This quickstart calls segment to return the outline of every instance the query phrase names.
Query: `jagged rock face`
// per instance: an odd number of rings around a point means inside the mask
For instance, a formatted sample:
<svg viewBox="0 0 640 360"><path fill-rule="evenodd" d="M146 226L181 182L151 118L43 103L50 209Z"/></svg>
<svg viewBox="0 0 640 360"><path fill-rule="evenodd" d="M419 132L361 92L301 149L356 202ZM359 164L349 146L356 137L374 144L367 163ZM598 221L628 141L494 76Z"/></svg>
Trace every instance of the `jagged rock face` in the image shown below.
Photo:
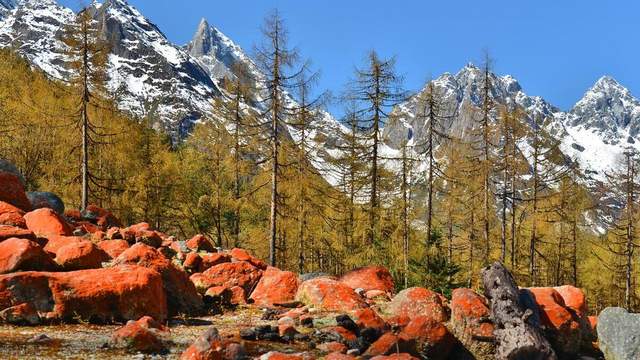
<svg viewBox="0 0 640 360"><path fill-rule="evenodd" d="M16 5L16 1L14 0L0 0L0 20L2 19L7 15L14 9Z"/></svg>
<svg viewBox="0 0 640 360"><path fill-rule="evenodd" d="M611 77L605 76L598 80L595 84L573 108L568 119L571 126L580 126L596 130L608 141L612 143L618 142L623 143L627 142L628 137L636 138L640 130L640 101L632 96L630 92ZM629 134L625 139L619 137Z"/></svg>
<svg viewBox="0 0 640 360"><path fill-rule="evenodd" d="M196 32L191 42L184 47L191 56L199 60L205 69L214 80L220 79L226 76L233 76L232 70L234 65L239 62L250 62L243 53L241 49L215 27L210 26L206 19L203 18L200 23Z"/></svg>
<svg viewBox="0 0 640 360"><path fill-rule="evenodd" d="M210 109L212 98L219 95L220 91L203 68L181 48L169 42L161 31L124 0L107 0L102 4L95 2L88 8L110 47L108 74L108 90L118 98L119 107L138 116L150 115L155 119L156 127L169 131L175 139L184 136L194 121L206 116ZM60 39L65 26L75 20L74 12L57 4L55 0L24 0L0 23L0 47L14 47L36 66L54 77L67 79L70 75L65 66L64 45Z"/></svg>

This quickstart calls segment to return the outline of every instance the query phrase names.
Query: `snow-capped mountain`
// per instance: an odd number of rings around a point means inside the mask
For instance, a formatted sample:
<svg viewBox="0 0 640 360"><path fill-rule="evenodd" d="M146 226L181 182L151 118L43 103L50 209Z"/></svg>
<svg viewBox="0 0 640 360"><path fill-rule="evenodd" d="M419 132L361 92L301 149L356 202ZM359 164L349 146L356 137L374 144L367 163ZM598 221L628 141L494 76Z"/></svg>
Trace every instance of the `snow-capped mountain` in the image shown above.
<svg viewBox="0 0 640 360"><path fill-rule="evenodd" d="M632 96L629 91L609 76L602 77L569 112L562 111L540 97L527 95L517 81L512 76L498 76L492 73L490 76L492 85L491 96L495 104L507 107L517 105L525 110L530 124L537 117L545 119L544 126L546 131L560 142L560 148L567 157L578 162L582 169L594 180L604 180L604 173L616 166L616 161L628 146L640 150L640 101ZM444 127L450 136L464 139L470 136L470 131L475 125L472 108L481 106L483 78L482 70L470 64L455 74L446 73L433 81L435 92L441 95L445 114L451 117L445 121ZM402 140L407 138L408 130L414 134L413 142L419 144L426 134L428 124L418 117L418 96L414 96L407 102L398 106L404 115L398 123L390 124L386 130L387 145L396 150ZM428 91L426 86L421 92Z"/></svg>
<svg viewBox="0 0 640 360"><path fill-rule="evenodd" d="M102 3L93 2L88 10L98 24L104 38L108 41L111 53L109 57L108 73L109 77L108 88L116 98L121 109L130 111L137 116L152 116L159 127L168 131L176 138L183 136L193 123L205 116L209 112L213 98L219 95L220 91L202 66L183 49L171 43L158 28L124 0L106 0ZM0 24L0 46L14 48L37 67L56 79L65 79L69 76L65 64L64 45L61 38L65 25L72 23L77 15L71 10L61 6L54 0L22 0L11 10Z"/></svg>
<svg viewBox="0 0 640 360"><path fill-rule="evenodd" d="M15 8L17 4L15 0L0 0L0 20L4 18L7 14L11 12L11 10Z"/></svg>

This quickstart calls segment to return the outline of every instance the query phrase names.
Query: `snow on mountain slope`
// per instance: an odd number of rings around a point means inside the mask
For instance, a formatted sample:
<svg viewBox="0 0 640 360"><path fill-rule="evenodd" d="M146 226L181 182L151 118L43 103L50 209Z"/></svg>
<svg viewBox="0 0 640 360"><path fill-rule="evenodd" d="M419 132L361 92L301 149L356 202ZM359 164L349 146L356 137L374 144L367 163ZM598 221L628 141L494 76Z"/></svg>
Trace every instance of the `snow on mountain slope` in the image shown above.
<svg viewBox="0 0 640 360"><path fill-rule="evenodd" d="M17 5L16 0L0 0L0 20L2 19L10 13Z"/></svg>
<svg viewBox="0 0 640 360"><path fill-rule="evenodd" d="M211 110L211 100L221 92L200 64L181 48L171 43L158 28L124 0L106 0L101 3L95 2L88 8L110 47L108 89L116 98L121 109L129 111L138 116L153 115L157 127L167 130L176 139L183 136L193 123L204 117ZM70 77L65 65L64 45L60 39L65 25L75 21L74 12L57 4L56 0L23 0L0 24L0 46L14 48L36 66L54 78L65 79Z"/></svg>

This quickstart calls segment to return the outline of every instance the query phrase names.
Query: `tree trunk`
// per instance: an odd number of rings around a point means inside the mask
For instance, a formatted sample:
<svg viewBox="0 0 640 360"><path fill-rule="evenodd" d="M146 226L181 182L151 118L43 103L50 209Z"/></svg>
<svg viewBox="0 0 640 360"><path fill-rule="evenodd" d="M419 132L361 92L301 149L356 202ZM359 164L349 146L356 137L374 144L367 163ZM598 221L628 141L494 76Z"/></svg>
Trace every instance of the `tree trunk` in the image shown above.
<svg viewBox="0 0 640 360"><path fill-rule="evenodd" d="M482 275L485 294L491 305L491 316L495 326L494 334L497 343L495 359L524 360L553 360L557 358L547 339L543 337L538 328L532 325L529 319L533 314L531 310L526 309L519 303L519 289L509 271L501 263L497 262L482 270Z"/></svg>

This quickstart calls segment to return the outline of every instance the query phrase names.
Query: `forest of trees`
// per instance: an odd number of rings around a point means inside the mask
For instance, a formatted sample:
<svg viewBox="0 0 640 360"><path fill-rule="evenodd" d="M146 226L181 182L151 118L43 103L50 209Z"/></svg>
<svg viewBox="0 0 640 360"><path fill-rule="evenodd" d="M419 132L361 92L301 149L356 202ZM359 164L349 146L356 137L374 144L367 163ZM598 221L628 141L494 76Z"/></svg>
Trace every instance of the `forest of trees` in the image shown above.
<svg viewBox="0 0 640 360"><path fill-rule="evenodd" d="M380 264L389 268L400 286L425 286L447 294L456 286L479 287L479 269L493 261L504 261L522 285L537 286L573 284L585 289L594 312L613 304L637 310L640 305L636 280L638 276L637 236L639 175L637 155L629 151L608 177L610 181L593 189L586 187L579 169L561 153L555 140L545 132L545 118L529 119L523 110L494 103L491 96L490 60L485 63L479 107L468 110L473 120L471 140L455 139L446 129L448 114L434 85L418 97L418 115L428 128L419 142L409 134L393 159L380 152L385 126L403 116L394 107L409 97L391 59L383 59L372 50L338 100L345 107L344 126L349 129L338 146L340 155L331 161L331 175L339 184L330 185L311 161L314 128L328 97L313 88L318 75L287 43L286 25L276 13L264 22L264 44L257 49L256 61L265 78L251 79L248 70L237 66L234 78L223 79L224 96L214 100L210 120L198 124L184 141L176 143L156 127L160 120L151 111L139 118L117 111L117 98L105 91L104 52L89 20L83 18L65 34L71 57L71 81L52 80L7 49L0 52L0 157L16 164L24 174L28 190L52 191L62 196L68 207L84 208L89 202L111 210L125 223L145 222L183 239L202 232L220 247L244 247L282 268L303 272L320 271L337 274L361 265Z"/></svg>

